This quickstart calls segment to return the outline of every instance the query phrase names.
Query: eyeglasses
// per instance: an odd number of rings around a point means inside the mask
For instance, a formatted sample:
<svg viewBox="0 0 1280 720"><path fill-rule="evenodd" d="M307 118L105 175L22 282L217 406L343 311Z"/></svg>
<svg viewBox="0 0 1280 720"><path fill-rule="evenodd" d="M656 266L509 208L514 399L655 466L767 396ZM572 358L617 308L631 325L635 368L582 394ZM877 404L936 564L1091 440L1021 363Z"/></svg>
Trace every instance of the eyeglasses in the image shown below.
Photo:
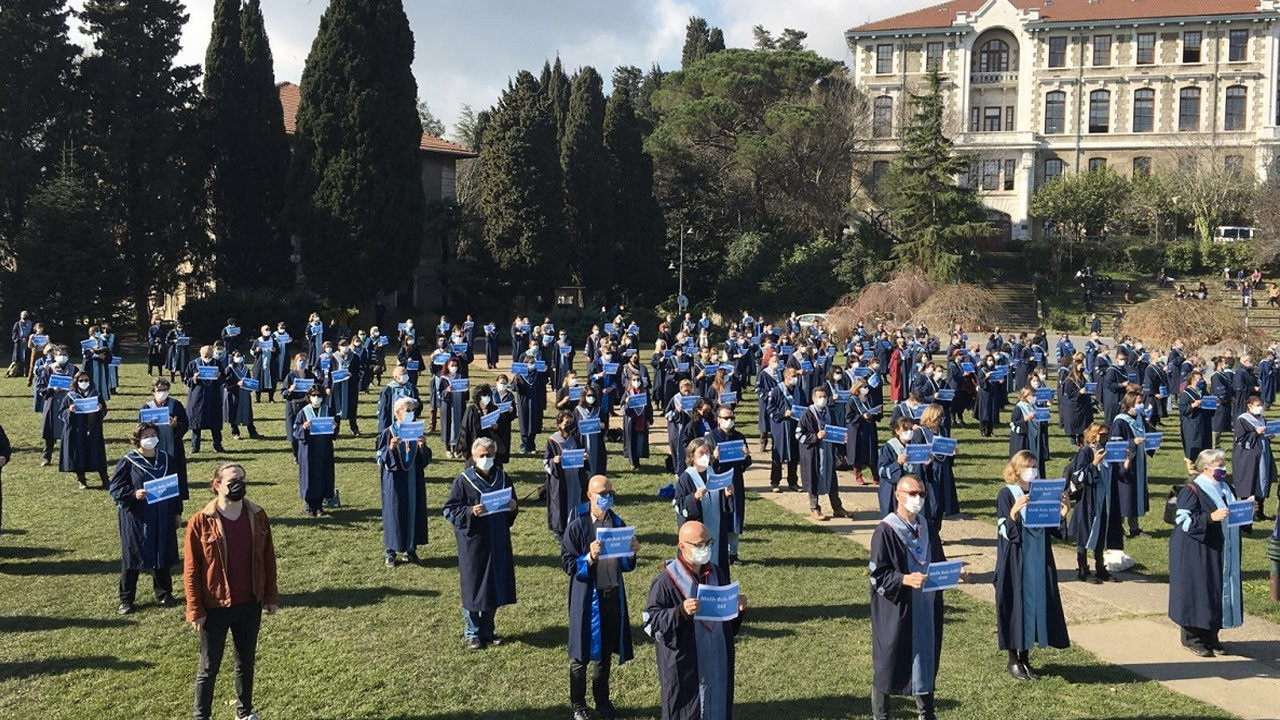
<svg viewBox="0 0 1280 720"><path fill-rule="evenodd" d="M923 490L917 491L912 491L902 490L898 491L909 497L920 497L922 498L927 497L927 492Z"/></svg>
<svg viewBox="0 0 1280 720"><path fill-rule="evenodd" d="M705 548L712 548L715 544L715 540L716 539L712 538L702 543L693 543L685 542L684 544L694 548L702 549Z"/></svg>

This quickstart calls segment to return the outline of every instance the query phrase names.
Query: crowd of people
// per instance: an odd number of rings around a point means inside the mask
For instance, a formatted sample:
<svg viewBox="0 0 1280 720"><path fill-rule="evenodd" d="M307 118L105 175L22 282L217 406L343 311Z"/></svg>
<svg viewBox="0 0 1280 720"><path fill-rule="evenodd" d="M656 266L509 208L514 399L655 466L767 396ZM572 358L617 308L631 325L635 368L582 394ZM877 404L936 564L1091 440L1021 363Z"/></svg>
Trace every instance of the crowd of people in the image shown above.
<svg viewBox="0 0 1280 720"><path fill-rule="evenodd" d="M74 474L83 489L95 473L119 506L122 554L118 612L133 612L139 572L151 573L157 602L177 606L172 584L183 503L191 497L186 458L201 452L202 433L223 453L223 426L254 439L264 406L276 403L297 469L302 513L319 519L342 502L335 480L334 438L345 426L356 437L359 402L376 393L376 451L380 472L385 565L413 563L429 534L425 482L434 457L424 438L438 432L445 453L464 462L441 508L457 540L464 641L471 650L503 644L495 613L517 599L510 528L521 510L505 467L515 452L543 456L546 527L560 545L569 585L570 704L575 720L590 717L584 690L591 663L595 713L610 718L610 657L626 662L633 652L623 575L634 570L637 545L615 508L610 462L635 469L650 456L655 416L665 418L669 497L678 529L678 550L651 584L642 623L656 644L664 718L729 718L733 702L734 640L747 600L739 594L720 618L702 617L704 591L729 588L746 526L744 472L766 453L772 492L804 492L814 521L850 516L841 499L839 474L851 471L854 484L878 486L880 522L872 541L873 714L887 718L889 695L913 695L921 717L933 717L933 686L942 639L942 596L930 582L930 565L944 566L945 519L959 513L952 430L973 421L984 439L1007 432L1010 458L993 501L997 516L996 627L1013 678L1035 680L1029 650L1069 645L1052 550L1053 537L1074 541L1079 581L1116 582L1103 557L1142 531L1137 521L1151 510L1147 463L1176 417L1189 480L1170 501L1170 617L1183 628L1183 644L1200 657L1222 650L1217 631L1241 624L1239 537L1262 519L1276 467L1264 412L1276 396L1276 343L1262 355L1196 357L1179 340L1159 351L1137 339L1103 340L1096 325L1080 348L1064 333L1052 349L1044 331L971 338L959 325L937 335L925 327L828 328L789 317L776 324L744 313L713 343L710 318L666 317L644 350L638 325L613 312L578 341L549 321L516 316L509 328L510 370L501 369L499 327L441 319L425 331L408 318L388 334L377 326L335 337L313 313L296 339L281 321L250 338L229 318L218 339L195 350L183 327L154 320L146 338L150 396L137 411L131 451L110 467L101 424L119 387L120 345L108 324L92 325L80 343L79 366L24 313L14 327L14 376L29 378L49 466L56 445L60 472ZM195 718L206 718L228 631L236 647L238 718L252 716L253 651L262 614L276 608L276 572L268 515L247 498L244 468L226 463L210 481L216 497L186 521L183 580L187 618L201 634ZM1049 446L1056 433L1075 453L1062 473L1051 472ZM470 382L480 343L494 384ZM736 410L751 391L758 400L755 416L741 425ZM1239 497L1251 501L1248 523L1227 512ZM1065 481L1047 500L1040 490L1052 476ZM1226 436L1233 445L1230 469L1218 444ZM0 469L10 450L0 429ZM181 381L186 403L171 391Z"/></svg>

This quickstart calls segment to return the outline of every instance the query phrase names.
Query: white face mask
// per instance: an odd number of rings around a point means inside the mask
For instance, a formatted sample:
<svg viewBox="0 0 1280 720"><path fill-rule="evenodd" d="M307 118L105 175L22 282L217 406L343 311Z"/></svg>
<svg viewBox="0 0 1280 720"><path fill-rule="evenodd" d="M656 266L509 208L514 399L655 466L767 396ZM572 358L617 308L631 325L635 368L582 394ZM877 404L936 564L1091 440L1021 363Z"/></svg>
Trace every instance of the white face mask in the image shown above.
<svg viewBox="0 0 1280 720"><path fill-rule="evenodd" d="M702 547L692 547L689 553L689 558L694 565L704 565L710 561L712 554L712 549L710 546Z"/></svg>
<svg viewBox="0 0 1280 720"><path fill-rule="evenodd" d="M859 393L861 396L865 396L869 394L869 388L868 388L864 386L865 387L863 387L859 389Z"/></svg>
<svg viewBox="0 0 1280 720"><path fill-rule="evenodd" d="M586 396L584 399L586 405L590 406L595 404L595 396Z"/></svg>
<svg viewBox="0 0 1280 720"><path fill-rule="evenodd" d="M709 461L710 459L708 455L703 454L695 458L694 463L696 469L700 471L706 470L709 465Z"/></svg>
<svg viewBox="0 0 1280 720"><path fill-rule="evenodd" d="M311 406L317 408L321 406L323 402L323 398L318 396L314 396L310 398L310 402Z"/></svg>
<svg viewBox="0 0 1280 720"><path fill-rule="evenodd" d="M734 420L731 418L727 419L720 419L719 424L720 428L726 432L732 430L734 426Z"/></svg>
<svg viewBox="0 0 1280 720"><path fill-rule="evenodd" d="M642 382L639 378L635 378L637 379L633 379L631 383L633 387L637 388L641 386Z"/></svg>
<svg viewBox="0 0 1280 720"><path fill-rule="evenodd" d="M166 402L169 396L169 391L156 391L154 394L154 398L156 402L162 404Z"/></svg>
<svg viewBox="0 0 1280 720"><path fill-rule="evenodd" d="M402 415L402 423L412 423L415 418L415 412L411 410L405 410Z"/></svg>
<svg viewBox="0 0 1280 720"><path fill-rule="evenodd" d="M819 409L825 408L827 403L827 398L825 396L814 399L814 406Z"/></svg>
<svg viewBox="0 0 1280 720"><path fill-rule="evenodd" d="M159 443L159 437L151 436L140 439L140 447L145 450L150 451L155 450Z"/></svg>
<svg viewBox="0 0 1280 720"><path fill-rule="evenodd" d="M1038 478L1038 468L1030 467L1022 470L1020 474L1021 479L1026 483L1030 483Z"/></svg>
<svg viewBox="0 0 1280 720"><path fill-rule="evenodd" d="M1250 407L1249 411L1252 415L1257 416L1261 416L1263 412L1263 408L1260 406Z"/></svg>
<svg viewBox="0 0 1280 720"><path fill-rule="evenodd" d="M496 388L499 393L507 391L507 383L497 383Z"/></svg>
<svg viewBox="0 0 1280 720"><path fill-rule="evenodd" d="M494 457L484 456L475 460L476 467L483 472L487 472L494 466Z"/></svg>
<svg viewBox="0 0 1280 720"><path fill-rule="evenodd" d="M910 496L904 502L904 507L910 514L914 515L918 514L923 510L926 501L924 497L916 496Z"/></svg>
<svg viewBox="0 0 1280 720"><path fill-rule="evenodd" d="M86 381L81 381L77 383L77 387L82 390L87 390L90 386L90 382Z"/></svg>
<svg viewBox="0 0 1280 720"><path fill-rule="evenodd" d="M579 384L576 378L570 378L569 377L568 382L569 387L575 387Z"/></svg>
<svg viewBox="0 0 1280 720"><path fill-rule="evenodd" d="M482 396L480 399L480 406L488 406L490 402L490 397L486 396Z"/></svg>
<svg viewBox="0 0 1280 720"><path fill-rule="evenodd" d="M898 435L898 438L902 444L906 444L910 443L913 433L906 433Z"/></svg>
<svg viewBox="0 0 1280 720"><path fill-rule="evenodd" d="M58 365L64 365L68 362L69 358L67 355L59 355L55 358Z"/></svg>

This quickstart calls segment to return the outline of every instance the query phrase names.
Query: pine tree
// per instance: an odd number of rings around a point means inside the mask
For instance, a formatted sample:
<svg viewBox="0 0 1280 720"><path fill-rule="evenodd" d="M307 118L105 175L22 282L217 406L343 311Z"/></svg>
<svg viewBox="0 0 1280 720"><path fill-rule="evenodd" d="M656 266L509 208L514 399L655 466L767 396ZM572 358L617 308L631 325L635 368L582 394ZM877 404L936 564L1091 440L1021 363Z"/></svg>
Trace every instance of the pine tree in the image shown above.
<svg viewBox="0 0 1280 720"><path fill-rule="evenodd" d="M284 129L282 108L275 80L273 57L259 0L248 0L241 11L241 47L244 54L246 165L246 183L253 190L244 194L245 217L261 219L255 234L259 243L252 249L255 256L254 272L260 285L291 286L294 279L289 261L292 245L284 220L289 162L289 141Z"/></svg>
<svg viewBox="0 0 1280 720"><path fill-rule="evenodd" d="M187 16L178 0L87 0L79 16L97 52L81 61L81 88L89 111L84 127L85 167L92 174L104 220L124 262L120 280L128 291L140 330L147 325L152 301L176 289L181 279L176 269L186 260L201 268L209 251L203 199L204 164L198 138L199 115L198 66L173 66Z"/></svg>
<svg viewBox="0 0 1280 720"><path fill-rule="evenodd" d="M927 91L922 95L912 95L911 118L902 129L902 150L892 163L887 178L886 202L900 241L892 253L898 261L919 267L938 280L948 281L971 276L976 266L976 255L970 254L972 241L990 232L983 207L974 190L958 186L955 177L965 170L966 162L955 154L952 141L946 137L943 127L944 103L941 75L935 70L927 75Z"/></svg>
<svg viewBox="0 0 1280 720"><path fill-rule="evenodd" d="M642 126L635 112L634 100L637 89L634 79L640 71L634 68L619 68L614 77L614 91L607 102L603 130L603 139L610 172L613 218L618 248L613 272L623 292L631 299L655 293L661 284L663 232L663 217L653 193L653 160L644 152Z"/></svg>
<svg viewBox="0 0 1280 720"><path fill-rule="evenodd" d="M9 244L22 225L25 201L41 181L41 168L56 166L66 129L63 121L71 114L73 93L68 92L79 50L68 38L66 0L7 0L0 14L0 101L0 258L4 257Z"/></svg>
<svg viewBox="0 0 1280 720"><path fill-rule="evenodd" d="M588 66L579 70L572 80L572 91L561 144L560 163L563 181L564 217L566 247L573 283L595 290L610 290L613 283L613 237L611 220L612 208L608 165L604 150L603 130L605 103L602 90L603 82L597 71Z"/></svg>
<svg viewBox="0 0 1280 720"><path fill-rule="evenodd" d="M708 37L707 52L710 54L723 51L726 47L723 32L719 27L714 27L709 32Z"/></svg>
<svg viewBox="0 0 1280 720"><path fill-rule="evenodd" d="M335 303L371 308L378 293L406 283L415 274L423 241L424 206L419 149L423 130L416 109L417 85L411 70L415 44L401 0L332 0L325 12L304 69L292 168L293 214L302 242L303 270L310 286Z"/></svg>
<svg viewBox="0 0 1280 720"><path fill-rule="evenodd" d="M681 68L687 68L693 63L706 57L707 55L725 50L725 44L722 30L717 27L710 27L704 18L697 16L691 16L686 27L686 37L682 50Z"/></svg>

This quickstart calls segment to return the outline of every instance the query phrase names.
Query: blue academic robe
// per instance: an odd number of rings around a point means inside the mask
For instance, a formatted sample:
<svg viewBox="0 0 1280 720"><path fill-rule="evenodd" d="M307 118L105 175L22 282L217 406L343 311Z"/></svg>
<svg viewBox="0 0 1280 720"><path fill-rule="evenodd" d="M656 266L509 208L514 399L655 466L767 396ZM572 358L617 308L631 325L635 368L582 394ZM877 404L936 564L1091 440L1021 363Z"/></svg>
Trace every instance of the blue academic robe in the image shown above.
<svg viewBox="0 0 1280 720"><path fill-rule="evenodd" d="M1145 434L1145 426L1141 419L1135 419L1124 413L1119 413L1112 424L1110 435L1111 440L1125 440L1129 465L1127 469L1120 463L1113 464L1113 477L1120 485L1120 500L1119 505L1122 517L1128 518L1144 516L1149 509L1147 462L1149 453L1142 447L1134 444L1133 440L1139 434Z"/></svg>
<svg viewBox="0 0 1280 720"><path fill-rule="evenodd" d="M824 496L829 493L835 474L835 463L834 444L818 438L818 433L831 423L830 412L826 409L819 410L813 406L809 406L798 421L797 426L800 474L805 489L812 495Z"/></svg>
<svg viewBox="0 0 1280 720"><path fill-rule="evenodd" d="M729 499L733 507L731 527L731 532L741 534L744 526L745 506L745 471L753 464L749 452L748 444L744 435L735 429L726 434L718 427L705 434L705 438L709 444L713 455L713 468L716 473L730 471L734 473L733 481L734 493ZM721 442L742 441L744 447L747 451L748 459L732 462L723 462L714 459L714 450Z"/></svg>
<svg viewBox="0 0 1280 720"><path fill-rule="evenodd" d="M122 570L145 570L168 569L177 564L179 560L176 523L175 518L181 513L182 499L172 499L150 504L145 500L136 500L135 491L144 489L144 483L162 478L175 472L166 453L158 449L154 458L148 459L135 449L129 452L117 463L109 485L109 491L118 508L118 524L121 543Z"/></svg>
<svg viewBox="0 0 1280 720"><path fill-rule="evenodd" d="M1193 406L1195 402L1202 400L1204 394L1201 388L1189 387L1179 394L1180 435L1185 459L1194 462L1202 450L1213 447L1212 426L1214 412Z"/></svg>
<svg viewBox="0 0 1280 720"><path fill-rule="evenodd" d="M866 396L851 395L846 413L847 443L846 453L850 464L857 468L870 467L875 460L879 449L878 434L876 423L876 414L872 412L869 392Z"/></svg>
<svg viewBox="0 0 1280 720"><path fill-rule="evenodd" d="M871 586L870 603L873 674L872 691L894 695L921 695L933 692L941 652L943 629L943 592L926 593L903 584L904 576L916 572L927 572L929 563L946 561L946 557L937 534L930 530L927 520L918 517L914 528L895 513L884 517L873 533L869 565Z"/></svg>
<svg viewBox="0 0 1280 720"><path fill-rule="evenodd" d="M700 473L693 467L689 467L677 480L672 504L675 509L677 529L690 520L702 522L715 540L715 549L714 563L727 584L730 575L729 552L729 535L733 527L732 517L733 503L723 491L707 491L701 500L696 499L696 491L706 487L707 473Z"/></svg>
<svg viewBox="0 0 1280 720"><path fill-rule="evenodd" d="M442 512L454 527L458 555L461 601L463 609L474 612L491 612L502 606L516 604L515 572L510 530L519 510L474 516L472 507L481 503L481 494L514 486L502 468L491 469L491 478L487 479L474 467L468 467L454 479Z"/></svg>
<svg viewBox="0 0 1280 720"><path fill-rule="evenodd" d="M568 651L570 657L581 662L597 662L602 659L601 646L601 619L597 583L597 569L600 562L589 562L590 545L596 540L596 525L591 515L587 514L574 519L564 531L561 546L561 566L569 577L569 628ZM633 571L636 565L636 555L617 558L619 573L617 586L619 614L618 644L617 651L619 666L633 658L633 650L627 605L624 574ZM610 509L601 526L615 528L624 527L626 523Z"/></svg>
<svg viewBox="0 0 1280 720"><path fill-rule="evenodd" d="M384 387L379 396L376 412L378 430L379 434L392 424L394 416L394 405L396 401L404 397L409 397L420 402L417 389L411 384L399 385L392 380Z"/></svg>
<svg viewBox="0 0 1280 720"><path fill-rule="evenodd" d="M186 405L192 430L219 429L223 426L223 411L222 390L225 374L217 360L211 358L208 362L198 358L188 364L183 374L189 391ZM220 368L218 378L211 380L198 380L196 367L208 365Z"/></svg>
<svg viewBox="0 0 1280 720"><path fill-rule="evenodd" d="M323 500L334 497L335 485L335 463L333 447L333 435L313 435L304 425L312 419L329 415L323 407L318 410L308 405L295 415L292 437L298 444L298 466L300 495L309 510L320 510Z"/></svg>
<svg viewBox="0 0 1280 720"><path fill-rule="evenodd" d="M772 459L774 463L789 463L798 462L799 458L798 443L795 436L795 427L798 419L786 415L796 403L796 397L792 389L787 387L785 383L779 383L773 390L769 397L769 408L770 430L773 442Z"/></svg>
<svg viewBox="0 0 1280 720"><path fill-rule="evenodd" d="M911 475L915 476L923 481L922 471L924 466L908 462L899 466L897 457L904 452L904 446L898 438L893 437L880 449L877 461L877 473L879 481L878 496L881 513L888 514L896 510L896 485L903 475Z"/></svg>
<svg viewBox="0 0 1280 720"><path fill-rule="evenodd" d="M1077 548L1093 549L1124 549L1124 532L1119 507L1119 485L1114 479L1114 465L1104 462L1096 467L1093 463L1095 452L1091 447L1085 446L1078 449L1064 474L1068 478L1074 478L1081 484L1082 489L1069 520L1068 533L1076 542Z"/></svg>
<svg viewBox="0 0 1280 720"><path fill-rule="evenodd" d="M324 332L324 327L322 323L318 322L307 325L304 332L307 344L308 360L309 366L314 367L319 357L323 354Z"/></svg>
<svg viewBox="0 0 1280 720"><path fill-rule="evenodd" d="M40 409L42 413L42 440L57 440L62 438L64 426L62 413L69 391L49 387L49 379L51 375L56 375L74 377L78 372L78 368L69 362L60 368L56 362L46 364L41 374L37 376L36 393L44 400Z"/></svg>
<svg viewBox="0 0 1280 720"><path fill-rule="evenodd" d="M393 450L390 443L392 437L399 437L399 424L395 423L378 434L377 451L381 477L380 490L384 548L389 552L402 553L415 552L418 545L425 545L428 541L425 470L432 458L430 447L424 443L410 442L401 443Z"/></svg>
<svg viewBox="0 0 1280 720"><path fill-rule="evenodd" d="M189 430L189 420L183 404L174 398L169 396L162 407L168 407L171 418L176 419L176 424L158 424L159 450L166 454L171 471L179 476L180 500L189 500L189 491L184 439ZM153 398L142 406L139 410L155 409L162 406L157 405Z"/></svg>
<svg viewBox="0 0 1280 720"><path fill-rule="evenodd" d="M227 423L235 427L246 425L252 425L254 421L253 408L253 392L242 388L240 384L245 378L251 378L249 369L242 364L238 365L232 364L224 373L226 383L223 388L224 412L224 418Z"/></svg>
<svg viewBox="0 0 1280 720"><path fill-rule="evenodd" d="M1252 497L1260 501L1269 497L1271 487L1276 478L1276 465L1271 446L1271 439L1264 433L1258 435L1257 428L1261 427L1265 430L1265 419L1255 418L1246 412L1235 420L1233 451L1231 461L1231 472L1236 497L1243 498Z"/></svg>
<svg viewBox="0 0 1280 720"><path fill-rule="evenodd" d="M84 372L90 376L94 389L99 392L104 400L110 400L111 383L110 364L112 356L109 348L102 344L96 349L82 351Z"/></svg>
<svg viewBox="0 0 1280 720"><path fill-rule="evenodd" d="M603 474L607 473L607 449L604 440L604 434L607 429L607 421L598 408L590 408L580 404L574 407L575 429L575 438L579 446L587 450L587 462L593 469L594 473ZM575 427L585 418L601 418L601 432L596 434L582 436Z"/></svg>
<svg viewBox="0 0 1280 720"><path fill-rule="evenodd" d="M59 466L59 471L81 473L93 471L106 471L107 465L103 432L103 423L107 410L106 401L92 388L88 391L73 390L67 393L59 412L61 417L62 431ZM76 413L74 399L91 397L96 394L99 398L99 410L94 413Z"/></svg>
<svg viewBox="0 0 1280 720"><path fill-rule="evenodd" d="M1201 475L1178 491L1174 526L1169 543L1169 618L1179 626L1211 630L1239 627L1243 621L1239 528L1228 527L1225 522L1213 522L1209 514L1236 499L1228 485Z"/></svg>
<svg viewBox="0 0 1280 720"><path fill-rule="evenodd" d="M1025 493L1017 485L1007 485L998 492L996 504L998 527L997 557L994 578L999 649L1024 651L1036 647L1066 648L1070 645L1057 580L1057 573L1050 534L1058 534L1058 529L1025 528L1021 512L1015 520L1010 519L1009 513L1015 501Z"/></svg>
<svg viewBox="0 0 1280 720"><path fill-rule="evenodd" d="M547 527L557 537L562 537L567 526L586 511L586 479L595 474L590 468L589 459L585 459L586 465L582 468L567 469L553 459L562 457L564 450L580 449L572 433L566 438L558 431L548 438L544 452L543 465L546 477Z"/></svg>
<svg viewBox="0 0 1280 720"><path fill-rule="evenodd" d="M647 403L641 408L633 408L625 405L626 399L633 395L644 394L642 389L640 392L629 391L623 395L623 456L634 465L638 465L640 460L649 457L649 432L653 419L652 403Z"/></svg>

